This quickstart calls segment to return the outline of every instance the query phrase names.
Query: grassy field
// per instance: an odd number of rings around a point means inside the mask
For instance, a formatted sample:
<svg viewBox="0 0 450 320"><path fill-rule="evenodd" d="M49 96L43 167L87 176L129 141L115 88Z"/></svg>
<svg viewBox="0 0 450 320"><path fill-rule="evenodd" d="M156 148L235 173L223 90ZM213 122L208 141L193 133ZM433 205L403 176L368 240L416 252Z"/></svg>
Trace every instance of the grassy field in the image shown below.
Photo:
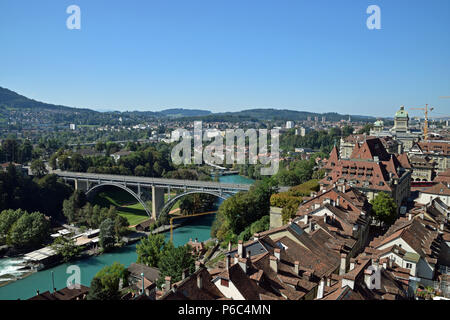
<svg viewBox="0 0 450 320"><path fill-rule="evenodd" d="M124 190L114 187L106 186L98 193L92 201L92 205L98 205L109 208L112 205L116 207L119 214L127 219L130 226L136 225L143 221L147 220L149 217L146 212L142 205L130 194ZM179 201L177 201L171 209L172 210L179 208ZM147 204L151 211L151 201L148 201ZM165 194L165 200L166 202L169 195Z"/></svg>

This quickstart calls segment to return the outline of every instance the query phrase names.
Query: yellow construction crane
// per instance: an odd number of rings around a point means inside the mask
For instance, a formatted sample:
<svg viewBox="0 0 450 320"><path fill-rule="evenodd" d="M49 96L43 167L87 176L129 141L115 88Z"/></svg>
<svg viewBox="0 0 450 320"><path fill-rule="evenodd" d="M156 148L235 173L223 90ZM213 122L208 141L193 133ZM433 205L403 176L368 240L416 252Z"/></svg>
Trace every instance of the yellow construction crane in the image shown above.
<svg viewBox="0 0 450 320"><path fill-rule="evenodd" d="M434 107L428 108L428 104L426 104L425 108L410 108L410 110L419 110L424 111L425 116L424 131L424 136L425 140L428 140L428 112L430 112L434 110Z"/></svg>

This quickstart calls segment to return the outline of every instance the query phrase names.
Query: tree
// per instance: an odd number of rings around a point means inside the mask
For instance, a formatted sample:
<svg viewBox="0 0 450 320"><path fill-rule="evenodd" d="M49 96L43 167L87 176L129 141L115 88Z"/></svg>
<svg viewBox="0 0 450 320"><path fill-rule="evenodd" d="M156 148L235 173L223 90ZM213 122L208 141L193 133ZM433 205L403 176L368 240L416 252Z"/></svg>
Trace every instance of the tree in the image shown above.
<svg viewBox="0 0 450 320"><path fill-rule="evenodd" d="M91 282L90 289L86 299L91 300L120 300L120 283L122 279L123 285L126 286L127 284L128 273L124 266L116 262L110 266L106 266L99 271L95 276Z"/></svg>
<svg viewBox="0 0 450 320"><path fill-rule="evenodd" d="M61 236L57 238L56 239L51 246L53 250L55 250L62 257L64 262L67 262L74 259L74 258L78 257L81 252L81 247L77 246L76 247L75 240L64 236Z"/></svg>
<svg viewBox="0 0 450 320"><path fill-rule="evenodd" d="M115 226L114 222L110 219L109 218L105 220L100 224L99 242L101 246L104 250L107 250L114 246L115 242Z"/></svg>
<svg viewBox="0 0 450 320"><path fill-rule="evenodd" d="M358 134L364 134L368 135L370 134L370 130L373 128L373 124L365 124L363 128L358 131Z"/></svg>
<svg viewBox="0 0 450 320"><path fill-rule="evenodd" d="M371 202L372 206L372 211L377 221L382 222L388 224L392 224L395 220L397 216L397 206L393 198L384 192L379 192Z"/></svg>
<svg viewBox="0 0 450 320"><path fill-rule="evenodd" d="M342 128L342 136L345 137L346 137L352 134L354 130L355 129L351 126L347 125Z"/></svg>
<svg viewBox="0 0 450 320"><path fill-rule="evenodd" d="M10 233L8 239L8 244L21 248L31 248L41 244L49 235L50 226L49 222L42 213L38 212L29 213L25 211L20 217L13 225L10 230Z"/></svg>
<svg viewBox="0 0 450 320"><path fill-rule="evenodd" d="M169 242L165 247L159 261L158 266L160 273L160 277L157 282L158 286L161 287L165 277L170 276L173 282L177 282L181 280L182 272L187 269L188 269L190 273L194 272L195 267L195 263L192 254L192 250L189 245L174 247L173 243Z"/></svg>
<svg viewBox="0 0 450 320"><path fill-rule="evenodd" d="M140 243L136 247L136 251L138 256L137 261L138 263L142 263L147 265L151 267L157 267L164 247L166 245L164 236L160 234L155 235L151 234L146 238L142 239Z"/></svg>
<svg viewBox="0 0 450 320"><path fill-rule="evenodd" d="M82 191L78 190L76 190L69 199L65 200L63 203L63 212L64 216L68 219L69 223L77 222L80 216L79 211L86 205L87 201L86 195Z"/></svg>
<svg viewBox="0 0 450 320"><path fill-rule="evenodd" d="M11 228L18 219L22 216L25 211L19 210L21 209L16 210L8 209L10 210L5 210L0 213L0 244L5 244Z"/></svg>
<svg viewBox="0 0 450 320"><path fill-rule="evenodd" d="M48 171L43 161L39 159L36 159L32 161L30 168L33 175L38 177L39 178L43 177L44 176L48 173Z"/></svg>
<svg viewBox="0 0 450 320"><path fill-rule="evenodd" d="M116 213L115 212L114 228L115 234L117 238L119 238L127 232L129 224L127 219L124 217Z"/></svg>
<svg viewBox="0 0 450 320"><path fill-rule="evenodd" d="M106 145L105 142L100 141L99 140L96 144L95 148L96 150L101 152L102 151L106 149Z"/></svg>
<svg viewBox="0 0 450 320"><path fill-rule="evenodd" d="M247 226L260 219L264 216L269 214L270 206L270 198L275 189L274 183L270 178L262 181L257 181L247 193L240 192L224 201L219 208L215 221L212 228L212 235L216 237L222 242L227 242L232 239L237 239L237 235L244 231Z"/></svg>
<svg viewBox="0 0 450 320"><path fill-rule="evenodd" d="M52 174L53 175L46 175L38 180L34 179L35 182L37 180L37 185L39 189L39 197L38 201L39 206L39 210L48 216L51 216L56 218L60 218L63 207L63 201L69 198L73 192L71 187L60 180L59 180L57 176Z"/></svg>
<svg viewBox="0 0 450 320"><path fill-rule="evenodd" d="M281 211L282 217L282 223L284 224L288 223L290 219L294 218L296 215L297 210L299 206L298 202L296 201L289 201L282 209L282 213Z"/></svg>

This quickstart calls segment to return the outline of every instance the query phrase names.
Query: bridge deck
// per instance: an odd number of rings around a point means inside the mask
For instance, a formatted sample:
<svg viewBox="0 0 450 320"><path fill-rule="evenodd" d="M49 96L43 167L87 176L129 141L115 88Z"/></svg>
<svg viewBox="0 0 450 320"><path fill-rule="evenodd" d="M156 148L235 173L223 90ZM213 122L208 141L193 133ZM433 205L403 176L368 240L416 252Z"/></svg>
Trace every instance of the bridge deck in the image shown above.
<svg viewBox="0 0 450 320"><path fill-rule="evenodd" d="M192 180L168 179L160 178L142 177L118 175L85 173L61 171L57 170L53 170L51 173L63 178L72 179L98 181L120 183L125 183L129 185L151 186L160 187L169 187L177 189L191 188L200 189L206 189L242 191L248 191L252 185L246 184L233 184L216 182Z"/></svg>

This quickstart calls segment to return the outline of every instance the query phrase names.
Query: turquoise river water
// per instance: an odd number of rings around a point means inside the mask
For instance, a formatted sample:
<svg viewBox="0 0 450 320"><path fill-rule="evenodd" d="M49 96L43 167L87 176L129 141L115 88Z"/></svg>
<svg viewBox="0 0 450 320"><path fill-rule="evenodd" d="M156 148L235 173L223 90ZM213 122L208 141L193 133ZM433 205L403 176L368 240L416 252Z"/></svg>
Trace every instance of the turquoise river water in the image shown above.
<svg viewBox="0 0 450 320"><path fill-rule="evenodd" d="M6 300L27 299L36 294L36 290L43 292L51 289L52 285L51 273L53 270L54 276L55 286L58 290L67 286L66 282L70 274L66 273L67 269L70 265L75 265L79 267L81 271L81 284L86 286L90 285L91 280L100 269L115 262L119 262L127 267L137 259L136 248L136 243L99 256L82 259L34 273L29 276L11 283L7 285L0 287L0 300ZM173 241L176 246L183 245L191 239L197 238L200 242L210 239L210 230L215 217L214 215L207 215L207 216L196 218L188 224L173 230ZM230 183L252 184L253 180L237 175L219 177L221 182ZM0 259L0 274L8 268L10 268L15 259ZM170 236L170 232L164 233L167 241Z"/></svg>

